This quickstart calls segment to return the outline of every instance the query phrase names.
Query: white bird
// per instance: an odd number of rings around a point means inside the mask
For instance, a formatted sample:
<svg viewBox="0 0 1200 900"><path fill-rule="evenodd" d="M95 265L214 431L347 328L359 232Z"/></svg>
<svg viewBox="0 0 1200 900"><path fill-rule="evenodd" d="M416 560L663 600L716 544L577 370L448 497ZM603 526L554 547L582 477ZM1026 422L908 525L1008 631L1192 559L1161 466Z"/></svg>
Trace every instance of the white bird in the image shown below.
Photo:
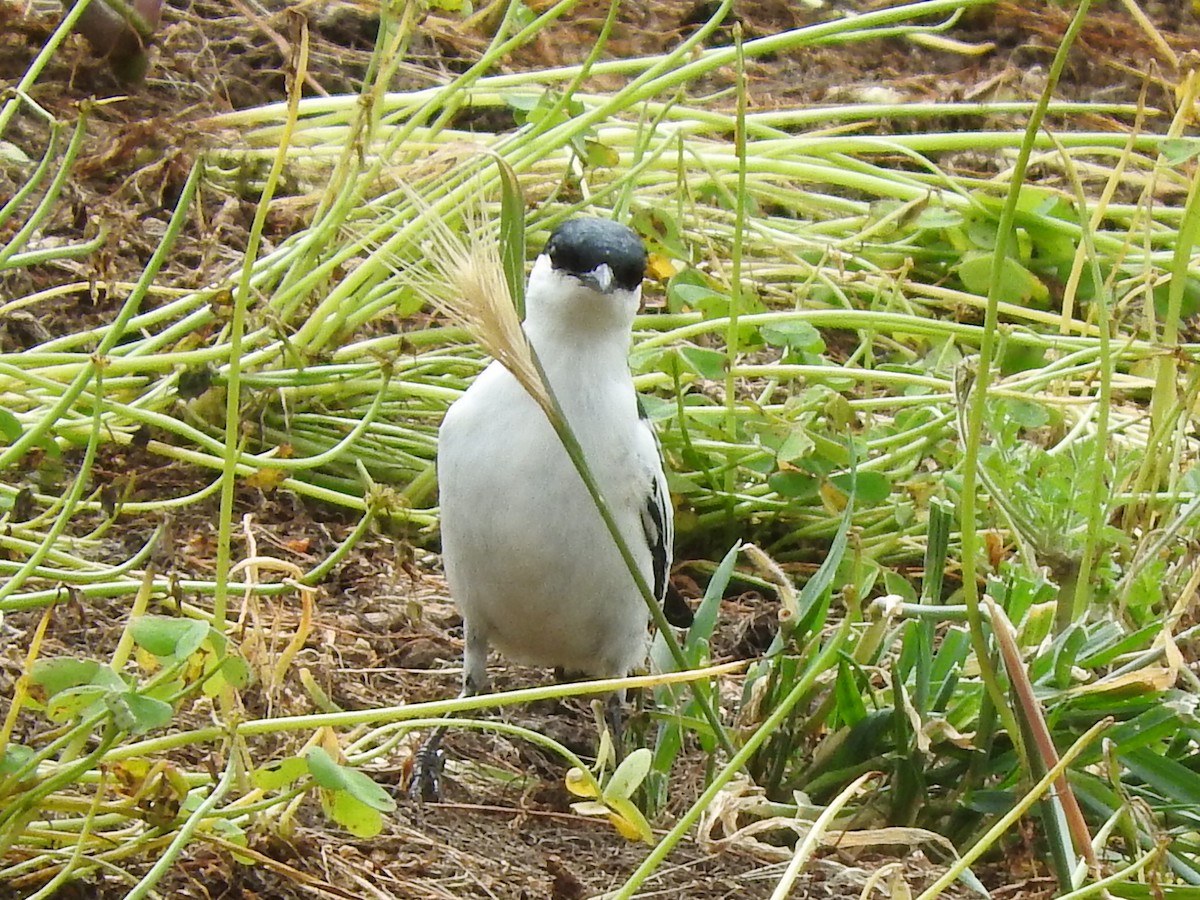
<svg viewBox="0 0 1200 900"><path fill-rule="evenodd" d="M465 632L464 696L486 690L488 647L494 647L511 660L591 677L623 676L646 660L648 608L581 479L541 407L502 363L493 361L448 411L439 433L438 464L443 559L450 592L463 616ZM647 258L642 241L630 228L610 220L578 217L559 225L533 267L527 286L524 331L637 565L674 624L690 625L690 612L676 593L667 601L673 534L673 516L657 437L639 405L628 363L632 324L639 305Z"/></svg>

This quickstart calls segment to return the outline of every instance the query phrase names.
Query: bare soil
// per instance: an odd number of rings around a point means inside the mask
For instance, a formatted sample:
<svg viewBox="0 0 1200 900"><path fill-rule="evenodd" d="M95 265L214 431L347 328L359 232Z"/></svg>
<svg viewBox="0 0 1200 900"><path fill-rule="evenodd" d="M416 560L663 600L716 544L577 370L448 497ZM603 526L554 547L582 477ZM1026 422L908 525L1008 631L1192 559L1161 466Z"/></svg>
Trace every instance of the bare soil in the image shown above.
<svg viewBox="0 0 1200 900"><path fill-rule="evenodd" d="M312 50L308 94L355 92L367 64L376 23L374 4L345 0L285 3L280 0L173 0L150 50L151 66L143 84L124 84L76 38L30 90L37 103L66 122L86 108L93 124L66 195L47 232L74 241L108 228L105 249L75 265L0 275L0 296L18 296L67 281L132 281L143 271L193 159L209 138L203 122L213 114L281 100L302 16ZM160 886L161 896L228 898L315 896L425 898L582 898L619 885L646 855L605 824L571 814L560 764L523 745L492 736L456 733L448 740L452 758L510 772L512 783L472 778L462 764L449 772L446 802L419 810L404 798L402 765L371 773L396 788L401 806L379 837L360 841L329 826L310 803L289 832L252 835L258 866L240 865L223 846L197 846ZM381 533L366 541L323 585L312 639L295 666L307 668L332 701L346 710L452 696L457 690L461 630L432 553ZM1002 2L966 15L946 36L988 49L976 55L924 48L902 39L822 48L755 61L750 68L750 94L756 109L847 100L881 88L911 100L1034 98L1069 19L1067 5L1037 0L1031 3ZM1062 98L1134 101L1146 89L1149 103L1170 109L1178 77L1149 35L1116 1L1096 4L1059 91ZM248 524L235 543L235 559L248 552L248 537L306 568L330 552L354 524L347 512L301 504L294 497L245 489L238 505ZM688 841L659 870L645 890L697 900L768 897L781 870L780 863L738 846L718 848ZM183 289L201 286L240 262L254 206L211 201L179 245L160 280ZM427 86L471 63L486 44L488 15L471 28L448 14L427 13L396 89ZM831 849L802 882L801 897L858 897L870 872L893 861L912 890L918 890L941 869L919 853L884 846L865 853ZM700 0L628 0L607 55L649 55L671 48L716 6ZM86 608L72 602L56 608L43 653L103 656L117 641L128 601L123 599ZM62 15L58 3L0 0L0 86L15 84ZM0 351L109 320L117 302L100 291L84 291L39 307L37 323L1 322ZM581 61L604 19L607 3L584 0L573 14L506 63L513 70ZM216 507L189 511L172 524L172 539L158 564L185 577L212 573ZM134 473L142 496L200 486L208 480L186 466L133 449L105 452L97 477ZM768 642L774 609L770 600L748 593L727 599L718 651L723 658L752 657ZM796 0L766 0L737 8L751 38L886 4L860 0L814 9ZM587 755L595 736L588 709L557 706L512 712L513 720L548 731ZM1161 37L1182 58L1200 44L1200 25L1188 2L1149 0L1142 5ZM0 687L10 697L39 614L7 615L1 630ZM1019 846L990 872L1007 896L1048 894L1042 868ZM666 828L702 787L705 758L693 747L677 769L671 806L655 824ZM312 711L306 691L289 683L278 696L248 695L246 715ZM42 124L22 115L4 137L34 156L46 138ZM112 558L124 558L158 523L131 521L113 541ZM263 630L285 635L296 625L296 611L265 604L258 613ZM59 897L122 896L128 885L107 880L64 888ZM497 667L497 687L537 684L546 673ZM0 167L0 204L11 195L17 180ZM36 884L0 886L0 896L25 896ZM137 876L153 861L145 859L127 866Z"/></svg>

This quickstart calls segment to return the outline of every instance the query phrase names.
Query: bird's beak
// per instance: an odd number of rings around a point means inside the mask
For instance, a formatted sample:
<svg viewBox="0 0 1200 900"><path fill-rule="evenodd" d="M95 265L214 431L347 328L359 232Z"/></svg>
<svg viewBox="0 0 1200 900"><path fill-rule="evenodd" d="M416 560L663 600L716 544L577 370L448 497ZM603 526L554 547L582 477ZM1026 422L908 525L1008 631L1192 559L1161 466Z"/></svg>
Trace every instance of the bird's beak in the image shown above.
<svg viewBox="0 0 1200 900"><path fill-rule="evenodd" d="M608 294L613 288L613 273L608 263L603 263L591 272L580 277L581 282L602 294Z"/></svg>

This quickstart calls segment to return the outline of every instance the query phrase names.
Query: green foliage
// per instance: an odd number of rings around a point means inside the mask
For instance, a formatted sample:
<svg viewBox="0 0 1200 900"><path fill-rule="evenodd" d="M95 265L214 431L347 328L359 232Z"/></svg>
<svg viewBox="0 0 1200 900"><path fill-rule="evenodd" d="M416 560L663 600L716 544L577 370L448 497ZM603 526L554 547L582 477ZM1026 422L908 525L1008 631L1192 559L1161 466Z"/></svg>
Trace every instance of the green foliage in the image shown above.
<svg viewBox="0 0 1200 900"><path fill-rule="evenodd" d="M305 757L309 773L317 786L321 789L321 803L326 815L358 837L372 837L383 829L383 814L392 812L396 806L395 800L366 774L359 770L340 765L321 747L313 747Z"/></svg>
<svg viewBox="0 0 1200 900"><path fill-rule="evenodd" d="M716 19L663 58L619 63L627 84L609 95L577 90L588 70L487 75L565 7L538 14L516 3L496 44L450 85L406 94L368 83L362 97L302 99L288 130L278 109L238 111L210 124L237 139L204 149L158 248L111 321L6 353L0 372L0 613L31 615L68 595L85 611L96 596L139 596L113 660L42 657L34 645L0 740L0 877L63 863L60 840L32 822L73 830L81 849L63 878L90 875L108 854L179 854L201 833L245 847L251 828L288 830L297 805L315 796L328 819L360 838L380 833L395 804L361 765L395 748L402 710L241 721L236 700L257 674L269 695L276 676L243 660L224 625L227 595L296 596L324 579L381 518L421 545L436 543L434 448L439 417L485 362L460 332L432 321L413 285L428 272L425 234L432 216L502 245L507 283L518 298L525 262L556 222L578 210L628 220L652 251L647 314L638 320L631 360L669 461L682 558L717 559L682 652L691 666L709 663L722 636L721 599L750 585L777 598L778 629L741 681L655 687L654 749L637 748L608 776L577 765L584 813L607 816L628 835L646 840L682 753L708 752L717 790L735 774L696 698L717 705L770 809L813 818L797 797L831 804L864 772L885 773L850 819L926 827L966 849L1053 764L1029 738L1040 721L1061 753L1110 716L1104 744L1085 745L1067 775L1110 859L1150 866L1149 849L1165 846L1163 868L1109 887L1116 896L1188 894L1199 881L1196 685L1182 653L1196 637L1185 613L1192 593L1197 349L1182 327L1200 299L1194 263L1196 141L1171 137L1150 111L1088 106L1141 130L1100 135L1064 107L1058 121L1081 126L1058 163L1048 135L1019 136L1030 107L984 110L1005 127L940 133L905 107L883 117L905 123L884 137L868 133L882 112L854 107L802 109L733 115L691 104L713 74L737 62L735 48L702 46ZM140 503L139 512L194 504L237 483L362 512L353 536L309 571L276 583L196 579L185 591L152 564L155 538L117 562L105 557L104 532L129 522L125 493L101 494L93 465L98 451L132 447L215 474L202 491ZM203 195L255 205L255 245L281 184L320 185L313 218L211 286L178 292L159 272ZM53 125L13 197L0 208L0 271L66 272L101 251L105 236L67 244L41 241L90 128L86 116ZM984 182L949 169L966 140L981 152L1042 151L1055 186ZM894 6L831 25L825 39L869 41L963 5L931 2L920 13ZM992 672L997 625L971 601L979 584L1014 625L1018 664ZM517 126L500 134L454 128L456 120L499 108L511 110ZM1143 200L1094 209L1118 157L1128 177L1117 197L1148 184ZM811 29L744 44L749 55L805 48ZM0 100L0 137L33 101L25 88ZM1026 825L1068 850L1050 802ZM111 815L94 834L65 813L96 801ZM221 725L186 726L183 712L219 709ZM227 572L232 499L219 523ZM6 317L46 298L5 297ZM246 811L242 766L261 797ZM224 775L181 761L227 759ZM281 133L305 151L278 156ZM980 112L941 103L938 115ZM256 741L279 730L283 749ZM433 4L467 16L469 3Z"/></svg>

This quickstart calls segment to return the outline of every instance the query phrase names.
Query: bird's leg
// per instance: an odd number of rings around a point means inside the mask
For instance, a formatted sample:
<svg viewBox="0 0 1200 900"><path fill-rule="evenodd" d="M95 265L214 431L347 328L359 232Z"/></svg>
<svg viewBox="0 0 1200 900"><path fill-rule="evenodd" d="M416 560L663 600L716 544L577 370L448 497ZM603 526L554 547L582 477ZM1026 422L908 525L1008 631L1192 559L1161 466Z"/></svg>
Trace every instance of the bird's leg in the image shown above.
<svg viewBox="0 0 1200 900"><path fill-rule="evenodd" d="M448 727L442 726L435 730L422 744L415 754L411 778L408 790L409 796L419 803L440 801L441 797L440 775L444 765L445 753L441 747L442 741Z"/></svg>
<svg viewBox="0 0 1200 900"><path fill-rule="evenodd" d="M621 690L607 695L604 699L592 698L590 705L596 726L600 733L596 754L597 765L603 769L611 765L615 769L625 758L624 721L624 706L627 700L627 691ZM605 750L606 738L611 751Z"/></svg>
<svg viewBox="0 0 1200 900"><path fill-rule="evenodd" d="M434 731L418 750L415 756L412 776L409 788L409 795L419 802L436 802L441 800L440 776L445 763L445 752L441 746L449 726L441 726ZM486 668L488 649L486 637L464 624L465 640L463 685L458 698L470 697L486 691L488 684Z"/></svg>
<svg viewBox="0 0 1200 900"><path fill-rule="evenodd" d="M603 716L604 722L611 736L614 757L613 764L618 766L625 758L624 733L624 706L626 699L626 691L618 691L608 695L604 702Z"/></svg>

